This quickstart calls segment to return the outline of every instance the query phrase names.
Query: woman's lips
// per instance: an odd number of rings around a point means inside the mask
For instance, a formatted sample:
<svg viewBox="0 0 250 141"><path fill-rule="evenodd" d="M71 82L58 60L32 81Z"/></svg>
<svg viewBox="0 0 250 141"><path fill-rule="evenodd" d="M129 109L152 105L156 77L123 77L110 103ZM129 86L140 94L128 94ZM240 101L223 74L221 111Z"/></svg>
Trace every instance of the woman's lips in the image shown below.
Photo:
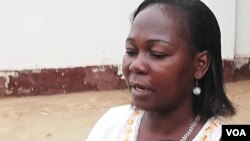
<svg viewBox="0 0 250 141"><path fill-rule="evenodd" d="M136 83L130 83L131 93L132 95L137 96L146 96L152 94L153 90L147 86Z"/></svg>

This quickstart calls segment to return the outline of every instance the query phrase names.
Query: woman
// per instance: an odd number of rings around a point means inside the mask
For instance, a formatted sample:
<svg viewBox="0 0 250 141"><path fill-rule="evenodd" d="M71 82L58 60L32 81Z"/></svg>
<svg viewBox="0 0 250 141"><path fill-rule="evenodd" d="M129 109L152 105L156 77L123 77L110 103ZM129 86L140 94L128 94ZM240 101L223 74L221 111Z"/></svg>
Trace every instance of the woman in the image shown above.
<svg viewBox="0 0 250 141"><path fill-rule="evenodd" d="M231 116L235 114L235 110L231 103L226 96L223 86L220 30L216 19L214 15L205 4L198 0L146 0L141 3L132 16L132 26L126 41L126 52L123 59L122 70L129 87L132 98L132 104L113 108L108 111L97 123L89 135L88 141L161 141L165 140L198 141L218 141L221 136L221 124L218 117L225 116Z"/></svg>

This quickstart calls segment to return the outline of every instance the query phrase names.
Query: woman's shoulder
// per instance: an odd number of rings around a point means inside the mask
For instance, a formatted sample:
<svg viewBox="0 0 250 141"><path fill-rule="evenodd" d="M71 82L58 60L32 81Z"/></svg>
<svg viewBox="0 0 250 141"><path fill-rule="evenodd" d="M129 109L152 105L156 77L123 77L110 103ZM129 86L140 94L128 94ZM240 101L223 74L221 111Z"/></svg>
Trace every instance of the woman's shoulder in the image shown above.
<svg viewBox="0 0 250 141"><path fill-rule="evenodd" d="M123 119L127 119L127 118L130 114L131 113L132 113L134 109L132 105L119 105L121 106L116 106L109 109L108 110L102 117L103 118L108 117L112 117L112 119L116 119L119 120Z"/></svg>
<svg viewBox="0 0 250 141"><path fill-rule="evenodd" d="M134 107L133 106L128 104L129 105L121 105L113 107L112 107L109 109L108 110L106 114L116 112L123 113L130 112L134 110Z"/></svg>
<svg viewBox="0 0 250 141"><path fill-rule="evenodd" d="M116 124L118 122L124 121L127 120L128 117L133 110L133 107L130 105L119 105L121 106L116 106L109 109L108 110L99 120L97 123L97 124L101 124L99 123L103 122L103 124L107 123L108 120L109 125Z"/></svg>
<svg viewBox="0 0 250 141"><path fill-rule="evenodd" d="M124 128L126 121L131 113L134 111L133 106L129 105L122 105L120 106L116 106L109 109L95 124L90 133L88 137L88 141L100 141L104 139L115 140L119 140L120 138L121 133L125 132L124 131ZM110 132L111 131L113 132Z"/></svg>

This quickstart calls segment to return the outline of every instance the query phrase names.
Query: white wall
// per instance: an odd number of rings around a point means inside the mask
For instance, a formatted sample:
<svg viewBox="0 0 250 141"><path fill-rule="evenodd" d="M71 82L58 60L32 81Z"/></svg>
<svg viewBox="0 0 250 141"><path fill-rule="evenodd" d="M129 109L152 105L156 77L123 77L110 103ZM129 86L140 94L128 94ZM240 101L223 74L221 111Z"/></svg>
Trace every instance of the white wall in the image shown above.
<svg viewBox="0 0 250 141"><path fill-rule="evenodd" d="M225 59L232 60L234 59L235 45L235 30L236 4L236 0L203 0L214 13L218 21L221 31L221 36L222 54L222 58Z"/></svg>
<svg viewBox="0 0 250 141"><path fill-rule="evenodd" d="M129 31L130 23L129 19L130 15L142 0L106 0L104 1L98 0L12 0L0 0L0 70L15 70L24 69L47 68L74 67L93 65L116 64L120 64L124 51L124 41ZM234 53L250 55L249 42L248 38L250 33L249 22L249 15L244 15L245 11L249 11L249 0L241 0L237 4L237 13L236 10L236 0L203 0L212 10L215 14L221 27L222 37L222 55L224 59L234 59ZM235 16L239 21L236 28ZM235 35L235 29L239 31L236 32L237 38ZM235 37L238 40L235 42ZM235 44L237 48L235 50Z"/></svg>
<svg viewBox="0 0 250 141"><path fill-rule="evenodd" d="M236 16L237 14L236 23L236 57L250 57L250 20L250 1L248 0L237 0L237 7Z"/></svg>
<svg viewBox="0 0 250 141"><path fill-rule="evenodd" d="M0 0L0 70L11 69L49 68L69 67L105 64L120 64L123 53L124 42L130 27L130 14L142 0L107 0L103 1L99 0Z"/></svg>

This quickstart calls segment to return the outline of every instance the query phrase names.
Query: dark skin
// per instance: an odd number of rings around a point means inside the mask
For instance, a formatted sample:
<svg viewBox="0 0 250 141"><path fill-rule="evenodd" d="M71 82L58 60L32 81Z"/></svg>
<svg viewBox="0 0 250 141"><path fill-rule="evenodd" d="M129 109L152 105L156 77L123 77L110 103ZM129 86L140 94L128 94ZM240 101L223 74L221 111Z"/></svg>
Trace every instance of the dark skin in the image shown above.
<svg viewBox="0 0 250 141"><path fill-rule="evenodd" d="M176 27L177 24L172 12L171 12L158 6L150 6L139 13L133 22L130 32L126 41L126 53L123 59L123 73L128 83L132 97L132 102L137 108L145 110L145 114L142 119L138 137L138 141L156 141L165 139L178 140L185 134L196 115L194 115L192 107L193 103L193 97L192 90L194 86L194 80L202 78L207 70L210 62L210 58L207 51L193 54L192 51L195 51L186 39L177 34ZM197 134L204 124L206 122L200 121L189 139L190 141Z"/></svg>

